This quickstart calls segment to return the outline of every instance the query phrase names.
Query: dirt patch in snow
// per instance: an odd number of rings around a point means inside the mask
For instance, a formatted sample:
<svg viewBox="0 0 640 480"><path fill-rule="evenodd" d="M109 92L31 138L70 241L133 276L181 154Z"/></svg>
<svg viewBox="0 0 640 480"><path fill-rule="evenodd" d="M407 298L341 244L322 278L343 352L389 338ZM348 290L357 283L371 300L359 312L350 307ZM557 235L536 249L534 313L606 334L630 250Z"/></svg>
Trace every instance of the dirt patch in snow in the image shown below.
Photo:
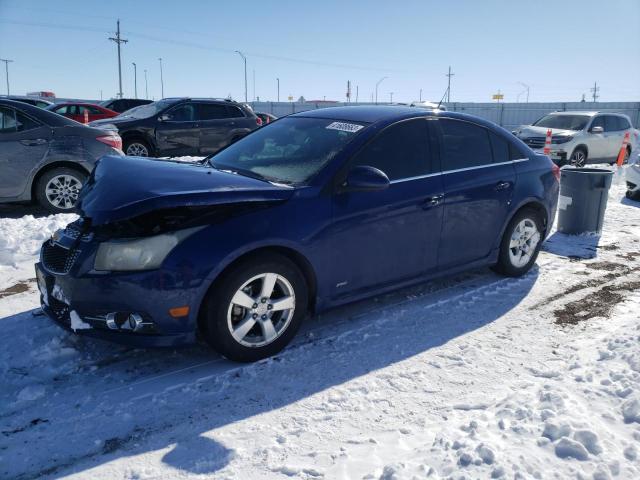
<svg viewBox="0 0 640 480"><path fill-rule="evenodd" d="M586 264L586 267L591 269L598 270L608 271L610 272L618 270L623 270L627 268L626 266L620 263L605 261L595 262Z"/></svg>
<svg viewBox="0 0 640 480"><path fill-rule="evenodd" d="M640 286L640 281L634 281L615 285L605 285L600 289L580 299L569 303L553 312L556 319L556 323L562 325L573 325L586 320L597 317L608 317L613 307L624 299L624 292L636 291Z"/></svg>
<svg viewBox="0 0 640 480"><path fill-rule="evenodd" d="M607 245L599 246L598 249L601 250L608 251L612 251L619 250L620 247L616 244L609 244L611 245Z"/></svg>
<svg viewBox="0 0 640 480"><path fill-rule="evenodd" d="M630 261L633 261L640 257L640 252L627 252L629 253L622 254L618 254L617 257Z"/></svg>
<svg viewBox="0 0 640 480"><path fill-rule="evenodd" d="M27 280L19 282L16 284L4 289L0 289L0 298L3 298L12 295L23 293L28 291L30 287L36 280L35 277Z"/></svg>

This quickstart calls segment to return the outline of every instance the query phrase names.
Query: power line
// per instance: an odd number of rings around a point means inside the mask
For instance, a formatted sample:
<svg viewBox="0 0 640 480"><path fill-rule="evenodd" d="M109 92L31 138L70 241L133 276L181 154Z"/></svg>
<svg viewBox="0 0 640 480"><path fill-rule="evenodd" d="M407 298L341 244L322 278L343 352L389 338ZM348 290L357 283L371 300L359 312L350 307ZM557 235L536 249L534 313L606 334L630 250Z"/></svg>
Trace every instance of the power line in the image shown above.
<svg viewBox="0 0 640 480"><path fill-rule="evenodd" d="M119 98L123 98L122 85L121 60L121 44L129 41L121 38L120 33L120 21L118 18L117 23L117 29L115 37L109 37L109 41L113 41L117 44L118 60L118 64L119 86Z"/></svg>

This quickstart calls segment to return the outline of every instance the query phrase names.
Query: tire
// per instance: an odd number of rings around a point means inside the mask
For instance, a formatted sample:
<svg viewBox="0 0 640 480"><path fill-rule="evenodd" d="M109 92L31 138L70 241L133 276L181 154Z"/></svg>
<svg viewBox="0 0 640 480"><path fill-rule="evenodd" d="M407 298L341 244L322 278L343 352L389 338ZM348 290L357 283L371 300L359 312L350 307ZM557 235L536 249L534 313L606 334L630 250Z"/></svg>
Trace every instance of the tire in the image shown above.
<svg viewBox="0 0 640 480"><path fill-rule="evenodd" d="M64 167L58 167L44 173L38 180L36 186L36 199L40 205L50 212L55 213L70 213L74 211L80 189L87 179L87 174L75 169Z"/></svg>
<svg viewBox="0 0 640 480"><path fill-rule="evenodd" d="M125 155L129 156L133 156L146 157L152 156L152 151L151 147L148 142L142 139L138 138L127 139L124 143L124 151Z"/></svg>
<svg viewBox="0 0 640 480"><path fill-rule="evenodd" d="M249 257L234 265L215 282L205 298L200 314L200 326L204 339L219 353L229 359L240 362L252 362L275 355L283 349L295 335L307 313L308 299L308 289L303 275L294 263L284 256L275 253ZM265 278L270 278L268 282L275 285L270 295L261 295L261 290L264 286ZM275 301L290 298L277 306ZM278 308L286 306L294 308Z"/></svg>
<svg viewBox="0 0 640 480"><path fill-rule="evenodd" d="M631 190L627 190L625 194L626 198L630 199L631 200L640 200L640 191L635 192Z"/></svg>
<svg viewBox="0 0 640 480"><path fill-rule="evenodd" d="M529 208L525 208L518 212L510 222L505 231L501 242L498 263L492 268L497 272L503 275L511 277L518 277L523 275L530 270L536 260L543 241L544 227L540 214L535 210ZM530 232L526 231L534 226L536 231Z"/></svg>
<svg viewBox="0 0 640 480"><path fill-rule="evenodd" d="M570 158L571 165L578 167L583 167L587 164L588 157L586 149L582 147L577 147L573 152Z"/></svg>

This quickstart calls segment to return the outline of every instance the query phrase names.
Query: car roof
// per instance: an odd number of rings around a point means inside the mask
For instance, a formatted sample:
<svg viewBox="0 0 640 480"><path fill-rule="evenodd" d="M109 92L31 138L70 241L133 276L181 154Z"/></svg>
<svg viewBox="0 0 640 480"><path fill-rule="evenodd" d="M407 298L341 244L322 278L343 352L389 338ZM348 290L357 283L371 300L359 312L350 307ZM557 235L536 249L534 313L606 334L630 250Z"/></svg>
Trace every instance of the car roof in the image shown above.
<svg viewBox="0 0 640 480"><path fill-rule="evenodd" d="M77 126L81 124L51 111L29 104L15 100L11 100L3 98L0 98L0 105L4 105L12 107L23 112L52 127L66 126L70 125Z"/></svg>

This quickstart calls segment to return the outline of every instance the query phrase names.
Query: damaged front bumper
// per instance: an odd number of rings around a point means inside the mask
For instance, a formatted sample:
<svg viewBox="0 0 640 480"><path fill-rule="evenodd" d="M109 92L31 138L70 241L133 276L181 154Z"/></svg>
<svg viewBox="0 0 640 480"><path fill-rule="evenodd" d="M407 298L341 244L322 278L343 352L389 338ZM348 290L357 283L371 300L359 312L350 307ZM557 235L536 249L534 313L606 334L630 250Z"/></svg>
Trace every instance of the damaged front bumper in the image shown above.
<svg viewBox="0 0 640 480"><path fill-rule="evenodd" d="M61 326L75 333L140 347L173 346L194 343L196 336L198 304L201 292L196 282L185 273L160 269L140 272L98 272L92 269L97 244L90 235L82 236L69 226L65 231L43 244L39 262L35 265L37 281L44 313ZM168 313L177 306L188 306L187 314L176 318Z"/></svg>

